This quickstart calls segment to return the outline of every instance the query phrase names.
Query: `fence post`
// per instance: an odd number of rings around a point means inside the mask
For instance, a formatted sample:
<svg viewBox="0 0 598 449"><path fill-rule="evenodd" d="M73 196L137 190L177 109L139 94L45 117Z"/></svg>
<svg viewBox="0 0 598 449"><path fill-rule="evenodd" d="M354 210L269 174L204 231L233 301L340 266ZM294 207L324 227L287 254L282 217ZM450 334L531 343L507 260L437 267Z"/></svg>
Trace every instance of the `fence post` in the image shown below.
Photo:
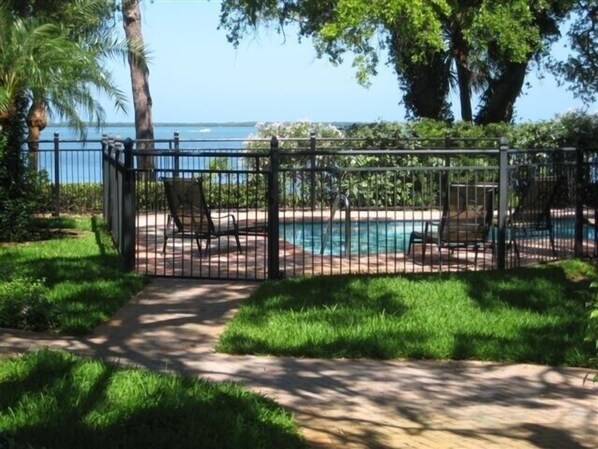
<svg viewBox="0 0 598 449"><path fill-rule="evenodd" d="M53 153L54 159L54 208L52 215L56 217L60 216L60 138L58 132L54 132L54 149Z"/></svg>
<svg viewBox="0 0 598 449"><path fill-rule="evenodd" d="M281 276L280 270L279 249L279 184L278 180L279 172L279 143L277 137L272 136L270 146L270 170L268 176L268 279L279 279Z"/></svg>
<svg viewBox="0 0 598 449"><path fill-rule="evenodd" d="M576 143L576 171L575 208L574 253L575 257L581 257L583 254L583 217L584 187L585 176L584 169L584 160L583 149L578 140Z"/></svg>
<svg viewBox="0 0 598 449"><path fill-rule="evenodd" d="M496 250L497 258L497 268L500 270L506 270L506 243L507 235L508 191L509 182L508 163L508 139L501 136L499 150L499 172L498 215L497 238L497 246Z"/></svg>
<svg viewBox="0 0 598 449"><path fill-rule="evenodd" d="M311 151L310 160L310 166L311 170L310 175L310 199L311 211L315 210L316 196L316 176L315 172L316 164L316 153L315 155L316 147L316 135L313 131L310 135L310 153Z"/></svg>
<svg viewBox="0 0 598 449"><path fill-rule="evenodd" d="M135 176L133 154L133 148L134 142L130 137L124 140L124 171L123 171L121 224L122 234L122 254L125 264L126 270L133 270L135 266L135 227L136 223L135 210Z"/></svg>
<svg viewBox="0 0 598 449"><path fill-rule="evenodd" d="M180 158L179 154L180 150L180 135L178 131L174 131L174 153L175 151L174 160L174 170L173 177L179 177L180 167Z"/></svg>

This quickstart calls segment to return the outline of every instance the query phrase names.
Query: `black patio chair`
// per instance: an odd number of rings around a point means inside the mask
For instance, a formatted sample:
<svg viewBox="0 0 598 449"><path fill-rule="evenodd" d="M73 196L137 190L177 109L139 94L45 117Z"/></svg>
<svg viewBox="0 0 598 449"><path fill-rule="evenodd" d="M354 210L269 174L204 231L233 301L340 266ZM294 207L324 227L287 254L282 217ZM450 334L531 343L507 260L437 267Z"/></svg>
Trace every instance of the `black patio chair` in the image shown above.
<svg viewBox="0 0 598 449"><path fill-rule="evenodd" d="M548 234L553 256L557 255L555 244L554 231L554 225L551 211L558 193L565 185L566 178L562 176L533 177L522 193L519 201L517 205L510 214L507 225L510 233L510 243L514 248L518 263L520 263L520 251L518 240L541 232L547 232Z"/></svg>
<svg viewBox="0 0 598 449"><path fill-rule="evenodd" d="M243 253L239 237L240 233L246 233L259 230L259 225L246 223L241 229L235 216L229 213L221 214L213 214L207 202L201 178L162 178L169 210L168 220L164 232L164 242L162 252L165 252L168 239L176 236L195 239L199 250L201 253L201 239L206 240L206 255L210 247L211 239L227 236L234 236L238 252Z"/></svg>
<svg viewBox="0 0 598 449"><path fill-rule="evenodd" d="M425 260L427 245L434 245L438 248L440 266L442 267L442 250L447 249L451 252L460 249L474 250L474 264L477 264L478 253L494 246L489 237L493 221L494 196L496 189L496 184L451 184L447 190L440 222L429 221L425 223L423 232L415 231L410 234L407 253L410 253L414 244L422 244L422 264Z"/></svg>

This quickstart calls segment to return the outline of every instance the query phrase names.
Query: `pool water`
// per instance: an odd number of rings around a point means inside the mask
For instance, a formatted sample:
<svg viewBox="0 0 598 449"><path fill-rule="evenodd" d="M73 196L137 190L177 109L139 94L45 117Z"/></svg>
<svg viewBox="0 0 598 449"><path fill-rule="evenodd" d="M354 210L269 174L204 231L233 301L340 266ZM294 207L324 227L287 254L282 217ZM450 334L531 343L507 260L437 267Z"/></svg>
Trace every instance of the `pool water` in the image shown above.
<svg viewBox="0 0 598 449"><path fill-rule="evenodd" d="M410 236L413 231L424 232L425 221L409 220L401 221L379 220L351 221L349 239L345 221L333 221L328 237L324 238L329 223L320 221L292 222L281 224L280 229L280 237L310 253L335 256L356 255L392 254L406 252ZM574 220L569 218L553 219L555 236L559 238L574 239ZM594 229L584 225L584 240L594 240ZM543 231L529 237L548 238L547 232ZM493 236L489 236L490 241Z"/></svg>
<svg viewBox="0 0 598 449"><path fill-rule="evenodd" d="M334 221L326 239L324 237L328 226L327 222L316 221L312 222L295 222L282 224L280 228L280 236L285 240L311 253L336 256L347 255L347 248L354 255L359 255L406 252L411 232L416 231L423 232L425 221L367 221L352 221L350 225L350 236L347 240L346 222Z"/></svg>

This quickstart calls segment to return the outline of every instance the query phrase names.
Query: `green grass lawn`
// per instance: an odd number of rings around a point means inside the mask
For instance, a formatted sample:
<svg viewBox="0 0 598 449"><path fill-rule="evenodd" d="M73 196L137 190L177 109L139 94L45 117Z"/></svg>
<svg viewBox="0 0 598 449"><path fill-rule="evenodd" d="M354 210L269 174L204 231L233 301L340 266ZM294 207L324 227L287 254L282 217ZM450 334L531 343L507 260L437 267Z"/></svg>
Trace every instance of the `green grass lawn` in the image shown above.
<svg viewBox="0 0 598 449"><path fill-rule="evenodd" d="M584 341L584 332L587 325L587 312L585 308L590 282L596 275L596 267L590 263L574 260L503 272L468 272L444 274L414 274L398 276L349 276L298 278L263 284L242 306L219 340L218 350L229 353L331 358L380 358L469 359L579 366L592 366L591 358L596 355L594 345Z"/></svg>
<svg viewBox="0 0 598 449"><path fill-rule="evenodd" d="M0 359L0 437L8 438L12 449L46 448L51 449L103 449L110 448L133 449L143 448L162 449L205 449L304 448L304 443L290 414L272 401L229 383L210 383L189 377L153 373L138 369L119 367L99 361L74 356L65 352L39 351L8 359Z"/></svg>
<svg viewBox="0 0 598 449"><path fill-rule="evenodd" d="M121 259L114 248L111 238L100 221L94 217L78 217L80 218L48 219L39 221L42 228L61 228L62 232L42 233L43 239L25 243L0 245L0 292L10 295L9 289L14 287L9 281L16 278L31 279L41 279L44 286L48 288L47 296L50 318L50 330L66 334L79 335L87 333L108 318L146 284L144 278L138 274L126 272Z"/></svg>

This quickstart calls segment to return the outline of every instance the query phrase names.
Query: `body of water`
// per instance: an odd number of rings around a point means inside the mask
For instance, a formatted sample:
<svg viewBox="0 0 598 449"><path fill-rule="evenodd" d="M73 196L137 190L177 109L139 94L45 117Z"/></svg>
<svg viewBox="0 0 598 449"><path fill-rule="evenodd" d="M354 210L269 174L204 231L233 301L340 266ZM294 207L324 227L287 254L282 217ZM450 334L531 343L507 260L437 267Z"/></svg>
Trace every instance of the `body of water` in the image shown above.
<svg viewBox="0 0 598 449"><path fill-rule="evenodd" d="M350 221L349 228L346 222L332 221L330 228L328 222L294 222L281 224L280 236L285 240L311 253L337 256L341 255L391 254L402 252L406 250L411 233L415 231L423 232L425 222L408 220L404 221L369 220L365 221Z"/></svg>
<svg viewBox="0 0 598 449"><path fill-rule="evenodd" d="M97 183L102 181L101 162L101 139L104 134L118 139L135 138L134 125L113 125L97 130L90 127L85 141L81 141L78 133L67 127L57 126L49 126L41 134L39 169L47 172L49 178L53 183L56 178L54 152L54 132L58 133L60 138L59 177L61 183ZM174 134L178 131L180 140L179 149L184 150L214 150L217 158L217 152L229 150L235 151L243 148L243 140L256 133L257 129L250 124L234 125L200 124L192 125L171 124L167 125L156 125L154 131L157 150L174 150ZM213 158L202 158L180 157L180 168L201 169L208 167ZM173 157L158 157L156 163L158 168L170 170L174 167ZM240 161L229 161L230 166L237 166Z"/></svg>
<svg viewBox="0 0 598 449"><path fill-rule="evenodd" d="M333 221L330 227L328 222L314 221L298 221L280 224L280 237L310 253L336 256L347 255L369 255L394 254L406 251L412 231L423 233L425 222L416 220L356 220L350 222L349 228L345 221ZM555 218L553 221L555 238L574 239L575 220L571 218ZM523 236L517 238L548 240L548 231L529 231ZM594 238L594 229L584 224L583 231L584 239L590 241ZM490 234L488 240L496 241L497 237ZM512 237L508 232L507 241ZM494 227L491 232L497 232Z"/></svg>
<svg viewBox="0 0 598 449"><path fill-rule="evenodd" d="M200 124L163 124L155 125L154 130L155 139L159 140L166 139L174 139L174 133L178 131L181 140L196 139L241 139L257 132L256 127L248 124L237 125L219 124ZM87 132L87 140L92 141L101 140L103 135L115 136L124 139L128 137L135 139L135 133L134 124L128 125L108 125L100 130L90 127ZM59 133L61 140L79 140L80 136L77 132L62 126L49 126L41 133L41 140L52 140L55 132Z"/></svg>

